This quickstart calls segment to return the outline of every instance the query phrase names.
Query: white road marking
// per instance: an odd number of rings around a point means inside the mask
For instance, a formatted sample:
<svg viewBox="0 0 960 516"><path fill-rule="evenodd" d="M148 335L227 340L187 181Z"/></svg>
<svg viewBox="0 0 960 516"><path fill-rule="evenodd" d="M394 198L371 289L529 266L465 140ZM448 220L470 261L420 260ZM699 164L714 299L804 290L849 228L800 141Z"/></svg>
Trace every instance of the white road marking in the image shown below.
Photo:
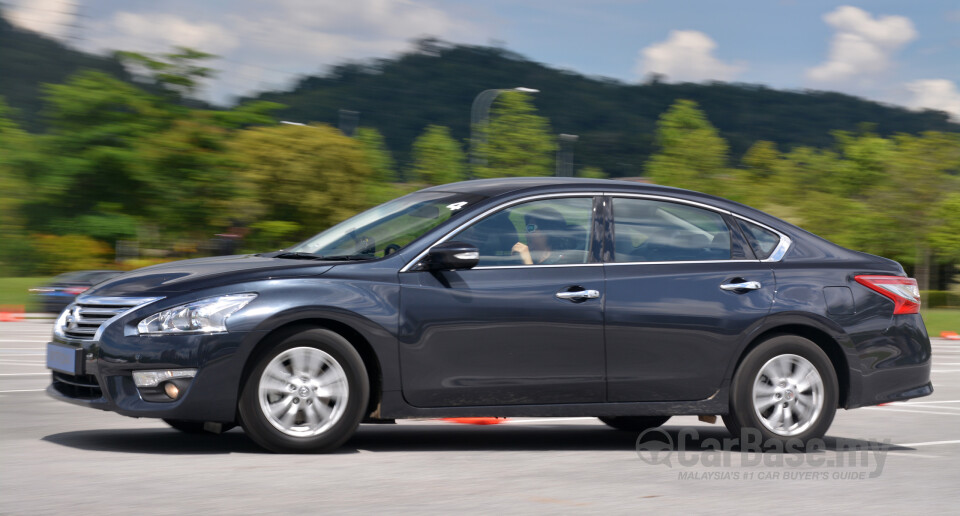
<svg viewBox="0 0 960 516"><path fill-rule="evenodd" d="M865 409L870 410L881 410L898 412L913 413L921 414L938 415L943 415L960 416L960 413L940 412L931 411L923 410L910 410L904 409L894 408L887 406L882 407L864 407Z"/></svg>
<svg viewBox="0 0 960 516"><path fill-rule="evenodd" d="M902 404L909 405L923 405L930 404L953 403L960 403L960 400L930 400L926 401L905 401L891 402L898 405Z"/></svg>
<svg viewBox="0 0 960 516"><path fill-rule="evenodd" d="M38 375L49 376L50 374L49 372L45 372L43 373L4 373L0 374L0 376L31 376Z"/></svg>
<svg viewBox="0 0 960 516"><path fill-rule="evenodd" d="M960 369L944 370L938 370L934 369L930 371L933 373L955 373L960 372Z"/></svg>
<svg viewBox="0 0 960 516"><path fill-rule="evenodd" d="M887 455L908 457L913 458L931 458L935 459L942 458L941 456L922 454L909 452L901 452L887 451L886 453Z"/></svg>
<svg viewBox="0 0 960 516"><path fill-rule="evenodd" d="M47 390L45 389L26 389L24 390L8 390L0 391L0 394L12 393L29 392L41 392Z"/></svg>
<svg viewBox="0 0 960 516"><path fill-rule="evenodd" d="M940 445L951 444L960 444L960 440L950 440L946 441L940 441L922 442L916 443L896 444L893 446L914 447L919 447Z"/></svg>

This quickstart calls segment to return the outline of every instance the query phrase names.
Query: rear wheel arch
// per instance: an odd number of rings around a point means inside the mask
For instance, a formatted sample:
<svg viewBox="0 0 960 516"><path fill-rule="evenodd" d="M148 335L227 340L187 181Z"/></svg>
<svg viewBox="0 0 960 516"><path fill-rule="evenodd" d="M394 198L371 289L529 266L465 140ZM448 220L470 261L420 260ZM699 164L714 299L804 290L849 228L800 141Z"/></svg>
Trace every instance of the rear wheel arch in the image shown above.
<svg viewBox="0 0 960 516"><path fill-rule="evenodd" d="M779 335L796 335L810 340L823 350L830 360L837 377L838 389L838 408L842 408L847 406L850 389L850 379L849 366L846 355L841 345L835 338L825 331L814 326L803 324L784 324L768 328L753 338L747 346L740 353L733 369L730 373L731 378L742 363L747 354L767 340Z"/></svg>
<svg viewBox="0 0 960 516"><path fill-rule="evenodd" d="M293 335L307 330L320 328L332 331L347 340L359 354L366 370L369 381L370 398L365 414L370 414L378 410L380 404L382 392L382 369L378 358L371 344L362 334L348 324L333 319L319 318L311 318L286 323L272 330L257 342L246 358L237 388L237 395L238 399L252 371L261 355L268 351L275 345Z"/></svg>

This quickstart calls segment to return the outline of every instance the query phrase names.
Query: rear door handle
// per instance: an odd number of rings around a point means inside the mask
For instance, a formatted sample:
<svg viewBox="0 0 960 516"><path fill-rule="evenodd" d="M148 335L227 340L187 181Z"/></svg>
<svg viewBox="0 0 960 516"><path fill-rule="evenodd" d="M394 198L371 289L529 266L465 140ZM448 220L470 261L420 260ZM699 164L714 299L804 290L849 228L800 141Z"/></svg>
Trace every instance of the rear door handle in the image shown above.
<svg viewBox="0 0 960 516"><path fill-rule="evenodd" d="M558 292L555 294L558 299L573 300L594 299L600 297L600 292L596 290L581 290L579 291L566 291Z"/></svg>
<svg viewBox="0 0 960 516"><path fill-rule="evenodd" d="M727 291L748 290L756 290L762 287L761 283L756 281L744 281L746 282L733 283L721 284L720 287L723 290Z"/></svg>

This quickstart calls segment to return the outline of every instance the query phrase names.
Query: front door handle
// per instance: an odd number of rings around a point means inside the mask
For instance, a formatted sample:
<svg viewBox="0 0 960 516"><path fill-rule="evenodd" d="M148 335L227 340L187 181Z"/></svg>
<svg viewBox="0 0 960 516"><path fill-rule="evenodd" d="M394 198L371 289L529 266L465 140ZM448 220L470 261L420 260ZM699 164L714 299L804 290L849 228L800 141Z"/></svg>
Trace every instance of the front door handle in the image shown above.
<svg viewBox="0 0 960 516"><path fill-rule="evenodd" d="M566 291L558 292L555 294L557 298L561 299L577 301L587 299L594 299L600 297L600 292L596 290L581 290L577 291Z"/></svg>
<svg viewBox="0 0 960 516"><path fill-rule="evenodd" d="M761 283L756 281L747 281L743 282L722 284L720 286L721 289L727 291L750 290L756 290L762 287Z"/></svg>

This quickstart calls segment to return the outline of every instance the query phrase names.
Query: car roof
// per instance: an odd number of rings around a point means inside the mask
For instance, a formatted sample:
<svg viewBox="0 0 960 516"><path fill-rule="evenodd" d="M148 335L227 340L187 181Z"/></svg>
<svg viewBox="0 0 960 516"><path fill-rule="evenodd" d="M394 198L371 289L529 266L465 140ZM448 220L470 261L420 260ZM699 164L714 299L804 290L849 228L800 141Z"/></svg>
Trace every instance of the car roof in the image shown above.
<svg viewBox="0 0 960 516"><path fill-rule="evenodd" d="M519 191L541 187L560 187L622 190L627 188L638 192L661 193L680 193L697 194L697 192L659 185L619 180L560 177L515 177L511 178L482 179L465 181L436 186L425 190L473 194L488 197L495 197Z"/></svg>

